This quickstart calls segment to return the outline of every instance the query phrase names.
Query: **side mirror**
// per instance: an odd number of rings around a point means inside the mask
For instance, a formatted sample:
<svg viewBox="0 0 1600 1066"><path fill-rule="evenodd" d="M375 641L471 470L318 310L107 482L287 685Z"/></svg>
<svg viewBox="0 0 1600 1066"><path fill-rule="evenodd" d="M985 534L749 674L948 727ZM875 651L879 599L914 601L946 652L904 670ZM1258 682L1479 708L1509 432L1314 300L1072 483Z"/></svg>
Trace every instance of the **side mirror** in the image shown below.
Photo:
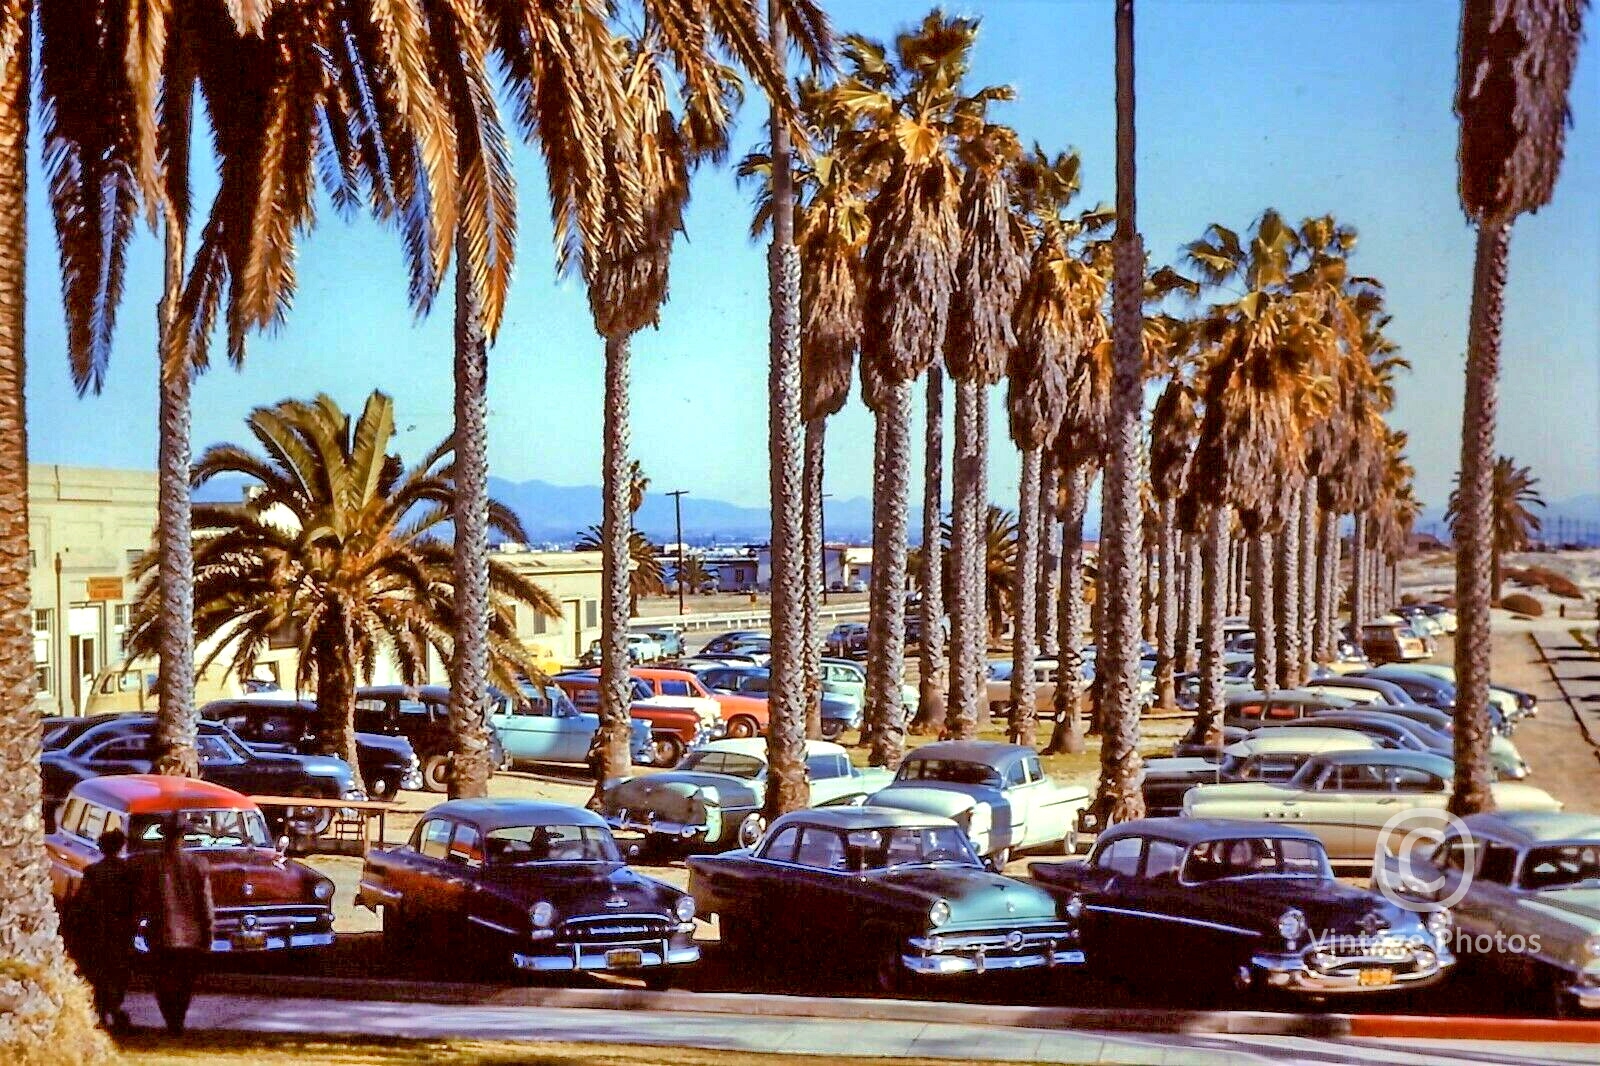
<svg viewBox="0 0 1600 1066"><path fill-rule="evenodd" d="M287 835L280 835L276 842L276 849L280 857L286 856L290 846L290 837Z"/></svg>

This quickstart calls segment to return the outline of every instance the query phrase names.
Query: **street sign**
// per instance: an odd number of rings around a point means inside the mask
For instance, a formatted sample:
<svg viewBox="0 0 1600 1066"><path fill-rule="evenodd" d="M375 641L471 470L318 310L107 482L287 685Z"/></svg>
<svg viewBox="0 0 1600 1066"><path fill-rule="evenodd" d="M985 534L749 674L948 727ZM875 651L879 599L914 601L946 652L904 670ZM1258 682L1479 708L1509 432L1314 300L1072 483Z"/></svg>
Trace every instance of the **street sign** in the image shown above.
<svg viewBox="0 0 1600 1066"><path fill-rule="evenodd" d="M86 578L87 598L91 601L120 601L123 597L123 578L115 576L107 577L90 577Z"/></svg>

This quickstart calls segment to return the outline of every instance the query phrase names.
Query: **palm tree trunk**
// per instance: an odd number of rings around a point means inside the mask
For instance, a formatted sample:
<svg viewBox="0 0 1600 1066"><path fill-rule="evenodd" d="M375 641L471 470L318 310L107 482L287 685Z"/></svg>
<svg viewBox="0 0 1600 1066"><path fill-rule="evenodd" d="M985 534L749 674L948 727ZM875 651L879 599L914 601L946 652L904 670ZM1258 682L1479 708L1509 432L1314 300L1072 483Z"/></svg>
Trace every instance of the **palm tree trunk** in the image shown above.
<svg viewBox="0 0 1600 1066"><path fill-rule="evenodd" d="M1059 640L1057 683L1054 695L1055 724L1046 754L1081 753L1086 748L1081 724L1082 653L1085 607L1083 596L1083 526L1090 478L1087 470L1080 466L1063 471L1063 533L1061 559L1058 632Z"/></svg>
<svg viewBox="0 0 1600 1066"><path fill-rule="evenodd" d="M1351 579L1349 593L1351 622L1350 627L1354 640L1359 646L1362 642L1362 628L1367 620L1369 606L1365 572L1367 563L1365 548L1367 517L1364 511L1356 511L1351 540Z"/></svg>
<svg viewBox="0 0 1600 1066"><path fill-rule="evenodd" d="M1156 532L1155 543L1146 543L1142 558L1142 577L1140 585L1141 619L1141 640L1154 645L1158 637L1160 599L1157 587L1157 574L1160 551L1159 545L1160 533Z"/></svg>
<svg viewBox="0 0 1600 1066"><path fill-rule="evenodd" d="M1300 502L1299 531L1300 537L1299 548L1298 603L1300 646L1298 683L1303 683L1312 677L1315 662L1314 643L1316 577L1315 561L1317 498L1317 482L1309 478L1302 488Z"/></svg>
<svg viewBox="0 0 1600 1066"><path fill-rule="evenodd" d="M1323 662L1331 662L1335 656L1335 632L1338 612L1337 593L1339 566L1340 541L1338 533L1338 516L1325 509L1320 511L1318 519L1317 580L1315 633L1314 640L1316 658Z"/></svg>
<svg viewBox="0 0 1600 1066"><path fill-rule="evenodd" d="M1197 668L1198 657L1195 647L1202 586L1200 566L1201 550L1199 533L1183 533L1182 538L1182 578L1177 643L1175 659L1179 672L1190 672Z"/></svg>
<svg viewBox="0 0 1600 1066"><path fill-rule="evenodd" d="M868 676L863 699L863 723L858 744L869 747L883 717L883 711L878 698L878 691L871 682L870 664L884 655L884 629L875 620L879 614L878 607L881 592L879 570L887 555L885 536L889 499L885 483L887 462L887 413L881 405L874 412L874 460L872 484L872 562L868 592Z"/></svg>
<svg viewBox="0 0 1600 1066"><path fill-rule="evenodd" d="M985 624L982 605L977 598L982 585L978 578L982 534L977 451L980 386L976 382L958 380L956 384L950 561L952 580L949 697L946 714L948 732L956 738L969 738L976 734L979 695L977 686L980 634Z"/></svg>
<svg viewBox="0 0 1600 1066"><path fill-rule="evenodd" d="M630 440L629 389L630 338L621 334L606 338L605 360L602 513L602 586L599 726L592 742L589 759L596 781L596 798L606 781L624 775L630 766L630 664L627 647L631 513L629 506L628 456Z"/></svg>
<svg viewBox="0 0 1600 1066"><path fill-rule="evenodd" d="M803 469L802 457L799 325L800 317L800 262L793 235L793 198L787 123L774 107L772 118L773 238L769 254L770 341L769 348L769 445L771 529L771 647L768 739L769 784L766 793L766 813L769 820L809 805L809 785L804 766L808 708L803 661L815 638L803 631L803 599L816 596L815 588L806 589L801 516ZM770 17L769 22L773 47L779 58L786 55L782 17Z"/></svg>
<svg viewBox="0 0 1600 1066"><path fill-rule="evenodd" d="M904 752L905 722L900 690L904 664L907 513L910 456L911 382L901 381L883 385L883 472L882 553L874 552L872 579L876 596L869 625L878 633L878 655L869 658L867 684L880 717L872 733L870 765L896 768Z"/></svg>
<svg viewBox="0 0 1600 1066"><path fill-rule="evenodd" d="M454 542L453 568L456 628L450 671L451 685L450 723L454 746L449 785L450 798L480 798L488 795L488 782L494 771L489 732L487 683L489 622L487 445L487 344L477 292L463 265L471 258L463 237L458 238L456 273L454 387L455 498L453 512ZM625 473L621 480L625 499L629 483Z"/></svg>
<svg viewBox="0 0 1600 1066"><path fill-rule="evenodd" d="M1223 664L1224 646L1223 618L1227 613L1227 593L1230 551L1230 525L1228 508L1218 505L1210 509L1201 543L1201 583L1203 587L1199 620L1200 640L1198 702L1192 735L1196 741L1203 741L1223 714L1225 697Z"/></svg>
<svg viewBox="0 0 1600 1066"><path fill-rule="evenodd" d="M979 707L983 700L987 670L987 652L995 636L994 609L988 594L988 524L990 501L988 489L989 415L990 390L985 383L979 382L976 395L975 490L974 502L975 549L972 559L973 600L976 616L980 621L973 656L973 678L974 706Z"/></svg>
<svg viewBox="0 0 1600 1066"><path fill-rule="evenodd" d="M919 694L918 708L911 724L912 734L924 734L931 726L944 723L948 664L944 628L942 539L941 535L943 452L943 373L936 364L927 371L926 389L920 580L922 594L920 603Z"/></svg>
<svg viewBox="0 0 1600 1066"><path fill-rule="evenodd" d="M1260 691L1273 691L1277 681L1275 645L1276 630L1273 617L1273 568L1271 564L1271 534L1261 531L1248 536L1248 560L1250 584L1250 621L1255 634L1255 684Z"/></svg>
<svg viewBox="0 0 1600 1066"><path fill-rule="evenodd" d="M103 1034L94 1027L88 997L62 947L51 892L50 861L45 849L40 770L41 718L34 697L34 660L30 586L25 334L27 173L29 98L32 37L30 4L25 0L15 19L0 21L0 78L0 652L0 756L7 771L0 799L0 958L6 959L5 1024L0 1030L0 1059L7 1061L85 1062L110 1057Z"/></svg>
<svg viewBox="0 0 1600 1066"><path fill-rule="evenodd" d="M1491 560L1491 586L1492 594L1490 602L1491 606L1499 604L1502 598L1502 566L1501 551L1497 538L1491 530L1490 554Z"/></svg>
<svg viewBox="0 0 1600 1066"><path fill-rule="evenodd" d="M1112 348L1113 374L1106 438L1107 450L1101 548L1101 590L1105 603L1105 632L1096 657L1102 731L1100 792L1096 804L1102 826L1144 816L1138 691L1140 606L1137 567L1141 553L1140 502L1139 498L1142 385L1142 315L1144 255L1135 217L1134 25L1133 0L1116 0L1117 228L1113 238Z"/></svg>
<svg viewBox="0 0 1600 1066"><path fill-rule="evenodd" d="M1014 578L1011 701L1008 740L1033 748L1036 742L1036 718L1035 647L1033 637L1036 629L1037 591L1037 571L1034 564L1040 532L1039 489L1042 448L1030 448L1021 452L1016 572Z"/></svg>
<svg viewBox="0 0 1600 1066"><path fill-rule="evenodd" d="M1243 578L1245 546L1245 539L1234 540L1230 538L1228 542L1227 569L1227 597L1226 610L1229 615L1239 615L1243 613L1245 598L1244 582Z"/></svg>
<svg viewBox="0 0 1600 1066"><path fill-rule="evenodd" d="M355 667L356 650L348 622L342 611L334 611L335 617L329 618L315 647L318 720L325 725L326 733L319 739L329 753L344 760L359 773L359 761L355 723L356 696Z"/></svg>
<svg viewBox="0 0 1600 1066"><path fill-rule="evenodd" d="M1058 654L1058 610L1061 543L1061 531L1056 506L1059 467L1053 459L1047 456L1043 465L1038 496L1042 527L1038 561L1039 575L1039 599L1036 640L1041 658L1055 658Z"/></svg>
<svg viewBox="0 0 1600 1066"><path fill-rule="evenodd" d="M1180 578L1176 547L1175 501L1166 499L1159 502L1160 526L1158 536L1158 553L1159 589L1157 599L1155 705L1164 708L1174 708L1176 704L1174 675L1176 671L1177 613Z"/></svg>
<svg viewBox="0 0 1600 1066"><path fill-rule="evenodd" d="M821 646L818 636L821 625L819 593L826 579L823 555L825 548L822 538L823 478L825 454L826 418L820 417L805 423L803 470L804 552L806 559L806 589L802 630L806 636L805 655L805 684L806 736L811 739L821 739Z"/></svg>
<svg viewBox="0 0 1600 1066"><path fill-rule="evenodd" d="M1301 657L1299 607L1300 602L1299 579L1299 505L1297 493L1304 489L1290 489L1291 498L1285 510L1285 522L1272 539L1274 547L1273 557L1277 671L1276 677L1279 687L1294 688L1300 683L1298 674Z"/></svg>
<svg viewBox="0 0 1600 1066"><path fill-rule="evenodd" d="M190 479L191 395L194 374L189 350L176 325L185 272L185 236L182 221L169 204L164 218L164 290L158 313L158 332L161 355L158 388L158 581L161 624L159 642L160 677L159 700L155 731L156 773L198 778L199 766L196 745L197 718L194 704L195 664L193 613L193 552L191 522Z"/></svg>

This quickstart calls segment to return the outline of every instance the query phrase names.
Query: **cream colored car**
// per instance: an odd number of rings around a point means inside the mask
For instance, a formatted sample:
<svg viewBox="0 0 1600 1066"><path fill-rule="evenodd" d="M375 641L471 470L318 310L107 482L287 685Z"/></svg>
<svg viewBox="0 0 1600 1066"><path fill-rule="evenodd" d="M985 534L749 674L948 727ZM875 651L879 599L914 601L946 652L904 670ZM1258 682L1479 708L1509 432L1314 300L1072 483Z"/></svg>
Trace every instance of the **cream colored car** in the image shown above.
<svg viewBox="0 0 1600 1066"><path fill-rule="evenodd" d="M1183 799L1184 816L1268 821L1300 826L1318 835L1334 861L1371 862L1377 854L1393 852L1398 841L1385 833L1385 825L1404 812L1417 810L1397 832L1400 837L1421 827L1442 828L1445 824L1445 807L1450 796L1453 765L1449 759L1426 752L1384 750L1322 753L1310 759L1290 781L1282 783L1230 783L1195 786ZM1541 789L1519 783L1497 782L1491 786L1498 810L1560 811L1562 804Z"/></svg>
<svg viewBox="0 0 1600 1066"><path fill-rule="evenodd" d="M1011 704L1011 682L1013 665L1010 660L991 660L988 665L985 697L992 718L1008 718ZM1035 706L1038 714L1047 717L1054 717L1054 701L1059 665L1058 660L1051 658L1040 658L1035 661L1034 669L1035 685Z"/></svg>

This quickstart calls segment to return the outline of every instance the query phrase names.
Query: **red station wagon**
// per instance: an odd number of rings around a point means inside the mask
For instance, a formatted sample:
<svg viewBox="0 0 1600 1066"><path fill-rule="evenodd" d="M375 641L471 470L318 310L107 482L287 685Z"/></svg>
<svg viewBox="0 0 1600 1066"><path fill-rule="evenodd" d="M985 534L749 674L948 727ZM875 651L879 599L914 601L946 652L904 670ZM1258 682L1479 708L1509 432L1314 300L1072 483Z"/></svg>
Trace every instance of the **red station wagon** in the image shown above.
<svg viewBox="0 0 1600 1066"><path fill-rule="evenodd" d="M225 787L201 780L151 775L125 775L88 779L74 787L61 809L56 830L46 838L53 892L58 908L77 890L85 867L102 858L95 840L106 830L116 828L127 834L130 859L160 849L163 824L175 815L183 822L184 848L199 857L207 868L215 910L213 953L320 947L333 944L332 881L301 863L285 859L273 845L262 812L250 798ZM143 916L134 946L145 951Z"/></svg>

